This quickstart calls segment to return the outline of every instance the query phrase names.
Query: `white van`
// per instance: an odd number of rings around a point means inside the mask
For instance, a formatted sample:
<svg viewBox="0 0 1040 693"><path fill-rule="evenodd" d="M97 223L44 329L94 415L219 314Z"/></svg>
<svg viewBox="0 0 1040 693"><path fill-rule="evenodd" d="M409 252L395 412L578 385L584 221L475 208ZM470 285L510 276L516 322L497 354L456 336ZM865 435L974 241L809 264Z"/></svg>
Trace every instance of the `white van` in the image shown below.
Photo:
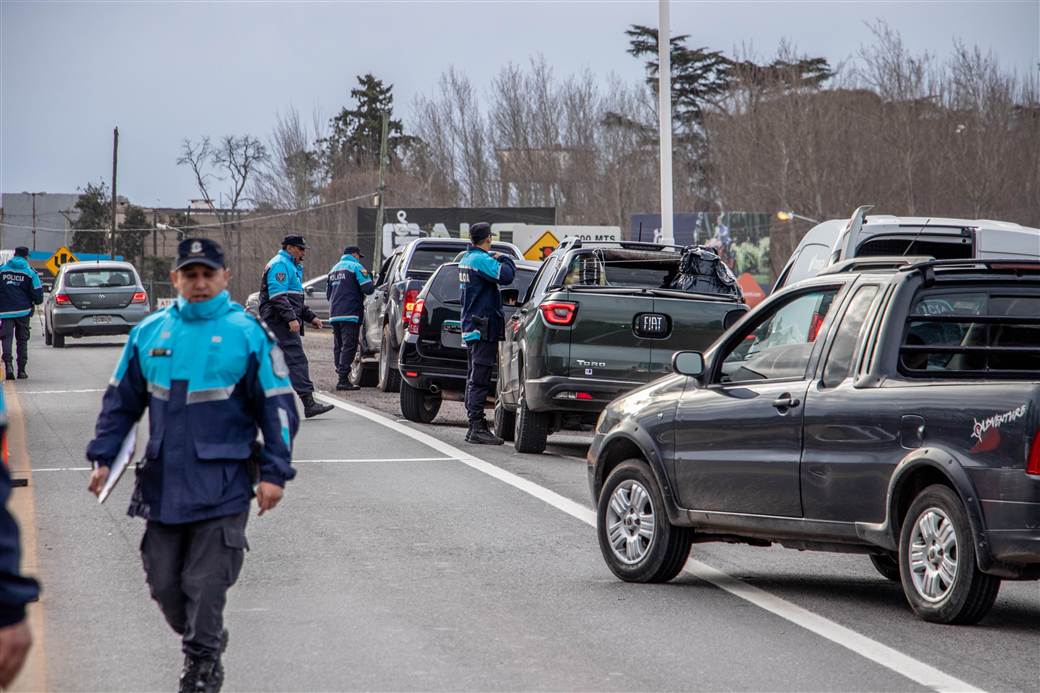
<svg viewBox="0 0 1040 693"><path fill-rule="evenodd" d="M850 219L828 220L816 225L806 233L786 264L773 287L774 291L792 283L820 274L824 268L836 262L856 257L897 256L926 256L938 259L1001 258L1040 259L1040 229L1022 226L1012 222L928 217L899 217L888 215L866 215L871 207L865 206L857 209Z"/></svg>

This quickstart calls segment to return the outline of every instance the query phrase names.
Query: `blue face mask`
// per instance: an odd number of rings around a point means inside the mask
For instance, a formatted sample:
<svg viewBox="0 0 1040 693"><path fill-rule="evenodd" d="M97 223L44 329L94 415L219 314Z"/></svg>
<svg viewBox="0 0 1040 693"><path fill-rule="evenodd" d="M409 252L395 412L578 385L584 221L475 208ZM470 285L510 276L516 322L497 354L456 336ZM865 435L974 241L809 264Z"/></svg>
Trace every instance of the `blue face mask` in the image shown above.
<svg viewBox="0 0 1040 693"><path fill-rule="evenodd" d="M212 298L201 302L190 302L181 295L177 300L178 310L183 319L188 320L202 320L211 319L225 310L230 301L229 293L226 290L221 292Z"/></svg>

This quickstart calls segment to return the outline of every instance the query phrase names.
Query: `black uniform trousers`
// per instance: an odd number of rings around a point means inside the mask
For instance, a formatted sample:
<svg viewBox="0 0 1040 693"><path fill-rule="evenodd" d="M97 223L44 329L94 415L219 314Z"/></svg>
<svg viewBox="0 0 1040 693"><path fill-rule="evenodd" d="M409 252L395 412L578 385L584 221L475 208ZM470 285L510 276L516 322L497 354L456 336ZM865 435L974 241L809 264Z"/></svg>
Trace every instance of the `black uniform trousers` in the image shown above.
<svg viewBox="0 0 1040 693"><path fill-rule="evenodd" d="M0 340L2 347L3 361L9 369L14 362L14 352L12 340L17 343L17 364L19 369L23 369L27 366L28 354L28 346L30 335L31 315L11 318L3 318L0 327Z"/></svg>
<svg viewBox="0 0 1040 693"><path fill-rule="evenodd" d="M345 321L337 321L332 323L334 334L334 361L338 373L342 376L349 374L358 348L361 322Z"/></svg>
<svg viewBox="0 0 1040 693"><path fill-rule="evenodd" d="M490 392L492 374L498 351L498 343L494 341L476 340L467 343L467 362L468 368L465 395L465 405L467 413L467 418L470 423L483 421L487 397Z"/></svg>
<svg viewBox="0 0 1040 693"><path fill-rule="evenodd" d="M283 353L286 365L289 370L289 376L294 391L301 395L311 393L315 390L309 375L309 363L303 348L301 335L303 327L301 321L301 332L295 333L291 332L287 324L279 321L270 321L268 326L274 334Z"/></svg>
<svg viewBox="0 0 1040 693"><path fill-rule="evenodd" d="M172 629L182 636L182 649L185 654L202 658L218 657L222 642L223 616L227 590L236 582L242 566L247 545L245 531L248 512L186 524L165 524L149 520L141 543L141 554L150 591Z"/></svg>

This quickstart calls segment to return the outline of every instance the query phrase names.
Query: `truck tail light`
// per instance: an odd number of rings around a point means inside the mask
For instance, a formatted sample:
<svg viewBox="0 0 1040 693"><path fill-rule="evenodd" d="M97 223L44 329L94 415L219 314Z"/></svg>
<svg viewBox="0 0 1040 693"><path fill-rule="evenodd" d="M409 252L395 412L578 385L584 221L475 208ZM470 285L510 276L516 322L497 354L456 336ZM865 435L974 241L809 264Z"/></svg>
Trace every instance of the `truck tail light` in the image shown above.
<svg viewBox="0 0 1040 693"><path fill-rule="evenodd" d="M405 327L408 327L414 309L416 305L416 301L419 293L419 289L410 289L406 291L403 304L402 320Z"/></svg>
<svg viewBox="0 0 1040 693"><path fill-rule="evenodd" d="M1026 467L1026 473L1030 475L1040 476L1040 428L1035 433L1032 443Z"/></svg>
<svg viewBox="0 0 1040 693"><path fill-rule="evenodd" d="M814 342L817 337L821 327L822 327L824 316L819 313L813 313L808 335L808 342Z"/></svg>
<svg viewBox="0 0 1040 693"><path fill-rule="evenodd" d="M64 293L57 293L54 298L55 304L60 305L70 305L71 301L70 297Z"/></svg>
<svg viewBox="0 0 1040 693"><path fill-rule="evenodd" d="M414 304L408 320L407 329L410 334L418 335L420 330L420 324L424 313L425 299L418 299Z"/></svg>
<svg viewBox="0 0 1040 693"><path fill-rule="evenodd" d="M147 303L148 299L147 293L143 291L139 291L134 293L131 301L132 304L136 304Z"/></svg>
<svg viewBox="0 0 1040 693"><path fill-rule="evenodd" d="M545 321L550 325L559 326L568 326L572 325L575 319L578 304L572 302L560 301L547 301L540 304L539 308Z"/></svg>

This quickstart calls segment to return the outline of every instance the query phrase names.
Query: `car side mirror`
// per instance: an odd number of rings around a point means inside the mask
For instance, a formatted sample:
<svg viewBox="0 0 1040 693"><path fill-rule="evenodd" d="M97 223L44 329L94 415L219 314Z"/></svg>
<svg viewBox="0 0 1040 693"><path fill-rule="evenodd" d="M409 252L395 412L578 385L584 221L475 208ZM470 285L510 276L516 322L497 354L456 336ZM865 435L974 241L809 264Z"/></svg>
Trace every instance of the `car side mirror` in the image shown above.
<svg viewBox="0 0 1040 693"><path fill-rule="evenodd" d="M310 286L309 286L305 288L305 293L309 296L313 296L314 292L314 287Z"/></svg>
<svg viewBox="0 0 1040 693"><path fill-rule="evenodd" d="M518 304L519 296L519 290L515 289L504 289L500 291L503 303L505 305L514 306Z"/></svg>
<svg viewBox="0 0 1040 693"><path fill-rule="evenodd" d="M690 377L698 378L704 374L704 358L701 352L695 351L678 351L673 354L672 361L672 368L673 372Z"/></svg>

